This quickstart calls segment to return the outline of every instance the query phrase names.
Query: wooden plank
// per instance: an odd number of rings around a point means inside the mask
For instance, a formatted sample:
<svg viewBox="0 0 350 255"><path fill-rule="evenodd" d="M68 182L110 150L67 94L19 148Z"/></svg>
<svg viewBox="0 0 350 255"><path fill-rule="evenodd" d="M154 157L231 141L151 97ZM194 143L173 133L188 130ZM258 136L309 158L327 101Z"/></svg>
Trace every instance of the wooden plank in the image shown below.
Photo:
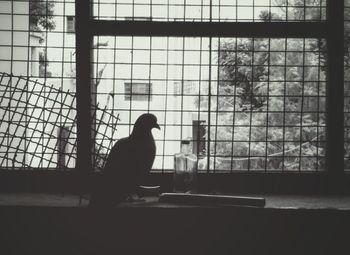
<svg viewBox="0 0 350 255"><path fill-rule="evenodd" d="M235 205L248 206L265 207L265 198L257 197L234 196L222 195L195 194L181 193L162 193L159 198L159 202L166 203L186 204L195 205L215 205L213 206L222 205Z"/></svg>
<svg viewBox="0 0 350 255"><path fill-rule="evenodd" d="M99 20L91 20L89 25L91 32L95 35L126 36L126 35L141 36L171 36L212 37L278 37L290 37L301 38L305 37L310 38L315 37L319 38L326 37L329 31L327 22L274 22L270 23L266 22L184 22L162 22L140 21L121 21Z"/></svg>

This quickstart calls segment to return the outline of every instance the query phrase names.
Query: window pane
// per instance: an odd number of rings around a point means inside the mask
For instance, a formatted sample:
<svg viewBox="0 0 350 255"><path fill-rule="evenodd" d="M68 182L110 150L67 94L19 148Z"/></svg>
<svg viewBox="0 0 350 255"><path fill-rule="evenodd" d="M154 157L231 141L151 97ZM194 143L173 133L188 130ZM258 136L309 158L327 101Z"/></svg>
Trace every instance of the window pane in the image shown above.
<svg viewBox="0 0 350 255"><path fill-rule="evenodd" d="M292 39L270 38L237 38L125 37L99 37L95 36L93 52L95 80L99 80L93 99L99 106L120 119L117 126L117 130L112 137L108 136L104 139L115 141L130 134L136 118L147 111L156 115L161 126L161 131L152 131L158 148L153 170L173 170L173 157L180 149L180 142L184 139L190 139L192 151L199 157L199 169L203 171L302 171L316 171L324 169L326 72L326 49L325 40L313 38ZM96 141L96 146L105 142L102 138ZM144 100L137 99L141 90L142 96ZM137 90L130 87L136 85Z"/></svg>
<svg viewBox="0 0 350 255"><path fill-rule="evenodd" d="M68 31L67 21L74 15L74 4L70 1L0 1L0 107L0 120L0 167L8 169L28 169L35 168L66 169L75 167L76 155L76 123L75 78L75 35Z"/></svg>
<svg viewBox="0 0 350 255"><path fill-rule="evenodd" d="M264 21L268 22L281 21L316 21L325 20L326 16L326 0L257 0L253 1L239 0L204 0L200 1L158 0L146 0L142 1L138 0L124 0L120 1L108 0L93 0L93 7L94 17L98 19L125 20L139 20L162 21L186 21L190 22L199 21L206 22L210 21L217 22L249 22L253 21L258 22Z"/></svg>

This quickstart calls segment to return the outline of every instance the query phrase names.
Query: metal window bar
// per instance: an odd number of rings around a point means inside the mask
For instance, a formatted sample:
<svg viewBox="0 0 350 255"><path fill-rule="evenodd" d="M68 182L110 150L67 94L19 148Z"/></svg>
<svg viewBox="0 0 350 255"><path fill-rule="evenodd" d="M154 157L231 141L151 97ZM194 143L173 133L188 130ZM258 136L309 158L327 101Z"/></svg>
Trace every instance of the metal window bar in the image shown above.
<svg viewBox="0 0 350 255"><path fill-rule="evenodd" d="M166 81L165 86L166 86L165 91L165 111L167 111L168 99L168 95L169 83L168 79L169 71L169 63L168 65L169 59L169 38L167 38L166 41L166 50L167 48L166 55L166 78L165 76ZM163 146L162 151L162 168L161 172L164 173L165 159L164 161L165 151L165 146ZM167 124L167 116L165 115L164 119L163 126L166 126ZM164 129L163 134L163 139L165 142L166 134L167 129ZM168 1L169 3L169 0ZM169 14L169 11L168 12Z"/></svg>
<svg viewBox="0 0 350 255"><path fill-rule="evenodd" d="M251 150L252 142L251 144L252 136L252 128L250 125L248 137L249 141L247 157L248 156L247 162L248 166L247 165L248 171L251 170ZM250 110L249 119L249 123L252 124L253 118L253 96L254 92L252 88L249 97L250 95ZM253 48L252 55L252 65L251 78L253 82L254 80L254 60L255 44L255 40L253 37L252 42L252 50Z"/></svg>

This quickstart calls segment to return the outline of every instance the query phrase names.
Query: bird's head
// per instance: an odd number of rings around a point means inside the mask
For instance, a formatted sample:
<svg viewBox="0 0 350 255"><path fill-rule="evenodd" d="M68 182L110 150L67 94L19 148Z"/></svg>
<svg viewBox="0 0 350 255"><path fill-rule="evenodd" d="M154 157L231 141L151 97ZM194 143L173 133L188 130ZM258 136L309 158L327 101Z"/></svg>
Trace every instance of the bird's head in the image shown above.
<svg viewBox="0 0 350 255"><path fill-rule="evenodd" d="M136 121L134 126L134 130L151 130L154 128L156 128L160 130L160 127L158 123L157 124L157 119L155 115L147 113L148 114L142 114Z"/></svg>

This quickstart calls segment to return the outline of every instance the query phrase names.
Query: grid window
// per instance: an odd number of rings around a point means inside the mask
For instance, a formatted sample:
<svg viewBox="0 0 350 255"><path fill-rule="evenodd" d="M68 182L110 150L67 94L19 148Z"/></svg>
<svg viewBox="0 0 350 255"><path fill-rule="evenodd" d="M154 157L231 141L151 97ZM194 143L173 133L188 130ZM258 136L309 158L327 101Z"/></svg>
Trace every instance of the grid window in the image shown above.
<svg viewBox="0 0 350 255"><path fill-rule="evenodd" d="M0 154L0 167L7 169L32 169L36 168L63 169L74 168L76 159L76 110L75 87L75 34L67 34L66 23L68 15L74 15L74 6L71 1L0 1L0 86L1 115L0 134L1 145Z"/></svg>
<svg viewBox="0 0 350 255"><path fill-rule="evenodd" d="M146 111L156 114L162 130L154 132L157 148L157 154L153 168L157 170L173 170L173 157L179 150L181 140L189 139L193 150L199 157L200 170L216 172L249 171L323 171L325 163L325 114L327 67L325 62L326 54L325 40L312 38L289 39L277 38L246 38L146 37L116 37L96 36L93 43L104 42L106 46L102 48L94 47L94 68L97 76L104 67L95 97L98 103L119 114L120 121L115 139L128 136L137 117ZM152 101L139 99L135 89L130 95L131 86L142 86L144 99L152 96ZM145 86L152 84L152 91Z"/></svg>
<svg viewBox="0 0 350 255"><path fill-rule="evenodd" d="M199 170L210 172L256 171L317 171L326 169L326 120L327 84L333 84L328 72L326 36L319 31L288 36L296 31L266 31L267 36L256 35L219 35L221 31L211 31L212 37L193 30L191 23L212 22L209 26L231 22L235 25L254 24L248 31L256 31L257 22L273 25L300 24L326 24L326 0L257 0L249 1L203 0L199 1L151 0L93 0L93 19L86 19L92 26L85 44L91 39L92 67L93 71L91 101L93 124L90 132L93 142L93 168L98 169L102 168L110 149L116 140L129 134L137 117L145 111L155 113L163 130L154 133L157 145L157 155L154 166L155 171L173 170L173 155L180 150L180 140L190 139L192 149L199 157ZM77 119L76 98L83 94L76 84L76 53L75 28L75 1L71 0L32 1L0 1L0 100L1 112L0 141L0 166L7 169L36 168L68 169L74 167L77 156ZM347 44L349 3L345 0L345 74L344 78L345 148L345 166L349 169L348 108L348 49ZM171 24L176 31L177 25L190 27L184 35L179 31L173 36L139 34L138 26L160 24ZM132 28L118 36L118 30L105 31L111 28L104 19ZM101 25L101 31L96 31L96 24ZM84 113L85 109L79 108L79 112Z"/></svg>

